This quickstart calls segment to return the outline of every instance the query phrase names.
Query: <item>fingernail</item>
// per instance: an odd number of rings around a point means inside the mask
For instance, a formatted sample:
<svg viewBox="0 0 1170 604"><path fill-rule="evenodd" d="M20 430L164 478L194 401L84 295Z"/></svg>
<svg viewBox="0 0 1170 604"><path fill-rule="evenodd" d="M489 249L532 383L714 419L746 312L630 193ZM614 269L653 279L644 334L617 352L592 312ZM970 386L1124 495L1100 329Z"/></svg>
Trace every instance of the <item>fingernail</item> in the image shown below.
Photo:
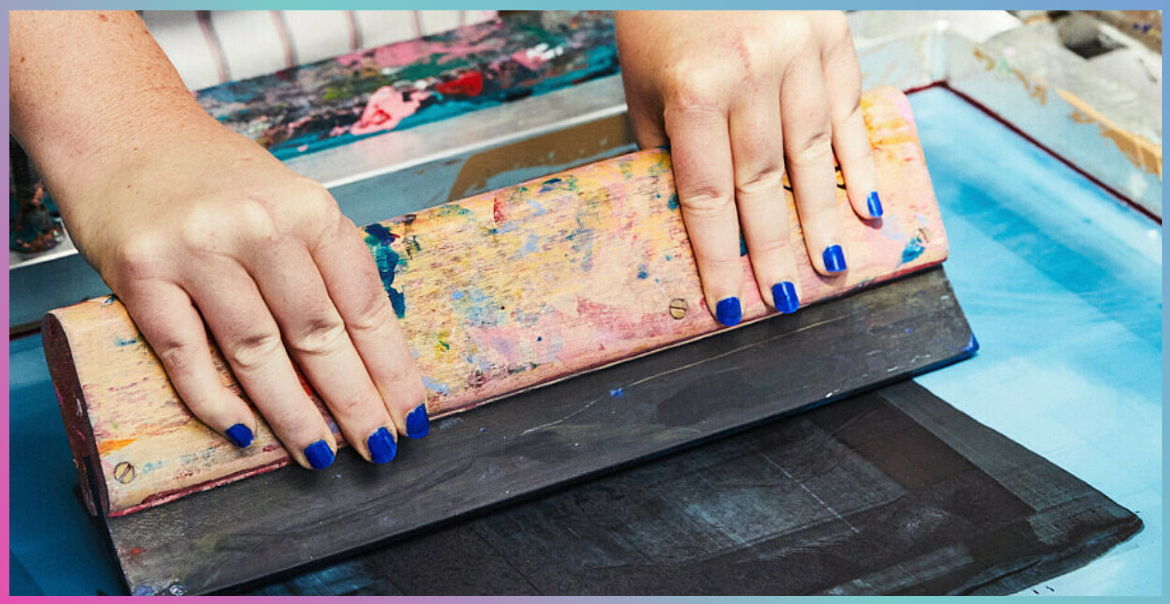
<svg viewBox="0 0 1170 604"><path fill-rule="evenodd" d="M777 311L785 314L795 312L799 307L799 300L794 283L788 281L773 285L772 290L774 305Z"/></svg>
<svg viewBox="0 0 1170 604"><path fill-rule="evenodd" d="M253 439L253 433L245 424L237 423L226 430L225 434L234 445L240 448L244 448L249 446Z"/></svg>
<svg viewBox="0 0 1170 604"><path fill-rule="evenodd" d="M868 194L867 199L867 204L870 215L874 218L880 218L883 214L883 208L878 193L874 191Z"/></svg>
<svg viewBox="0 0 1170 604"><path fill-rule="evenodd" d="M742 318L742 310L738 298L733 296L721 300L717 303L716 310L716 317L719 322L726 326L733 326L739 323Z"/></svg>
<svg viewBox="0 0 1170 604"><path fill-rule="evenodd" d="M835 244L825 249L822 255L826 270L833 273L843 271L847 268L846 263L841 246Z"/></svg>
<svg viewBox="0 0 1170 604"><path fill-rule="evenodd" d="M323 469L332 464L335 458L335 454L324 439L315 442L304 449L304 454L311 467L318 470Z"/></svg>
<svg viewBox="0 0 1170 604"><path fill-rule="evenodd" d="M426 436L429 432L429 419L425 404L419 404L406 418L406 435L412 439L418 439Z"/></svg>
<svg viewBox="0 0 1170 604"><path fill-rule="evenodd" d="M396 455L397 446L393 437L386 427L381 427L368 437L367 443L371 458L372 463L382 464L391 461Z"/></svg>

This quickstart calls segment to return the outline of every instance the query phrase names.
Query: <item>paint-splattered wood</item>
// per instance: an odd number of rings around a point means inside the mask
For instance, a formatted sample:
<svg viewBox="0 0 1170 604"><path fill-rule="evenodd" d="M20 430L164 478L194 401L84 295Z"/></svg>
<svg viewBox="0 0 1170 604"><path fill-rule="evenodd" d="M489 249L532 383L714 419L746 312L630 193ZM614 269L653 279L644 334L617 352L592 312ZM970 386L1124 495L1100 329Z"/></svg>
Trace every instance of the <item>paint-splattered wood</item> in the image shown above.
<svg viewBox="0 0 1170 604"><path fill-rule="evenodd" d="M367 239L426 380L430 415L440 417L534 387L711 334L721 329L706 309L675 194L668 153L651 149L366 227ZM162 368L118 301L109 297L50 312L43 327L46 350L76 460L91 507L116 516L290 463L268 427L259 425L253 446L241 452L193 418L176 396ZM943 261L948 245L906 97L892 88L866 92L862 102L878 168L879 187L887 212L882 222L859 221L839 189L838 200L849 272L829 279L815 274L804 254L798 257L803 304L807 305ZM745 323L769 315L743 257ZM795 210L790 212L794 249L805 249ZM240 391L217 351L215 355L225 385Z"/></svg>

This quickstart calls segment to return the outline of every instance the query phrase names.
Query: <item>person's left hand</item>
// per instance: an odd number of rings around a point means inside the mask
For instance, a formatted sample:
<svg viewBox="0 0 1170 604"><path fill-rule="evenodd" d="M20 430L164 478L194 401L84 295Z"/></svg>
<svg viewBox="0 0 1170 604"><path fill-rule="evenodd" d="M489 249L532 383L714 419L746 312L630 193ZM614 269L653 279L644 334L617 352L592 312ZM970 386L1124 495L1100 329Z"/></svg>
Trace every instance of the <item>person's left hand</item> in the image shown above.
<svg viewBox="0 0 1170 604"><path fill-rule="evenodd" d="M618 12L617 39L630 117L641 148L670 145L682 213L695 255L707 305L722 324L733 325L741 321L742 275L739 234L741 227L757 283L764 301L783 313L799 308L799 291L794 254L805 251L791 249L788 213L783 180L787 168L812 267L828 277L845 271L848 252L840 235L834 153L839 160L849 199L857 215L868 221L882 216L872 155L860 106L860 71L845 17L841 12Z"/></svg>

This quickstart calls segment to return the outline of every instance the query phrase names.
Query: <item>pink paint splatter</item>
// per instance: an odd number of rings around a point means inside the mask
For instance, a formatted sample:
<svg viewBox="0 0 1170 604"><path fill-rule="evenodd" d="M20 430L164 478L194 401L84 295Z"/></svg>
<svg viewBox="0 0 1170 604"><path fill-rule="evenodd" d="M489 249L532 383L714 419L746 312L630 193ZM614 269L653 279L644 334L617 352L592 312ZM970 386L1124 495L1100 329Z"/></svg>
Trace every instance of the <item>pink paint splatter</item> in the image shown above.
<svg viewBox="0 0 1170 604"><path fill-rule="evenodd" d="M393 129L406 117L416 112L422 101L429 97L431 92L412 90L405 93L398 91L391 87L387 86L379 89L370 97L364 110L361 119L350 128L350 132L355 135L361 135Z"/></svg>
<svg viewBox="0 0 1170 604"><path fill-rule="evenodd" d="M442 64L474 54L497 49L506 41L495 39L490 39L480 42L430 42L422 40L409 41L376 48L373 54L373 60L381 68L396 68L417 63L431 56L438 55L437 63ZM368 51L361 51L338 57L338 62L347 67L359 66L368 55Z"/></svg>

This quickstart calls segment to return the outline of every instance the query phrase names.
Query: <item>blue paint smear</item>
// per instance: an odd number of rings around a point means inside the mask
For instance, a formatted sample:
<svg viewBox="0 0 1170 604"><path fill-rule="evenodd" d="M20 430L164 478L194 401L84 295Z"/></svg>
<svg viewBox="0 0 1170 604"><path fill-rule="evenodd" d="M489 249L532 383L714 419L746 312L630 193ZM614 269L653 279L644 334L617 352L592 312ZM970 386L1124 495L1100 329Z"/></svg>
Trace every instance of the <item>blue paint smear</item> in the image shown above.
<svg viewBox="0 0 1170 604"><path fill-rule="evenodd" d="M745 239L741 232L740 237L740 256L742 257L747 255L748 251Z"/></svg>
<svg viewBox="0 0 1170 604"><path fill-rule="evenodd" d="M539 236L531 232L523 247L517 252L517 258L526 256L536 251L539 240Z"/></svg>
<svg viewBox="0 0 1170 604"><path fill-rule="evenodd" d="M449 390L447 386L430 378L423 376L422 380L425 388L443 395L449 395Z"/></svg>
<svg viewBox="0 0 1170 604"><path fill-rule="evenodd" d="M676 191L669 197L667 204L669 209L674 210L679 209L679 199Z"/></svg>
<svg viewBox="0 0 1170 604"><path fill-rule="evenodd" d="M638 273L637 275L638 279L643 280L648 277L647 266L646 264L641 264L638 268Z"/></svg>
<svg viewBox="0 0 1170 604"><path fill-rule="evenodd" d="M372 238L376 243L372 251L374 256L381 280L397 317L401 319L405 314L405 301L403 292L393 287L397 267L400 261L399 255L392 249L391 244L398 237L380 224L373 224L366 227L366 231L368 235L367 244L372 243L368 240Z"/></svg>
<svg viewBox="0 0 1170 604"><path fill-rule="evenodd" d="M137 337L127 339L120 337L116 337L115 341L117 346L122 347L137 343L140 341Z"/></svg>
<svg viewBox="0 0 1170 604"><path fill-rule="evenodd" d="M902 253L901 258L901 263L908 263L918 258L925 250L925 249L916 235L909 240Z"/></svg>
<svg viewBox="0 0 1170 604"><path fill-rule="evenodd" d="M620 387L609 391L611 397L624 397L624 389Z"/></svg>

